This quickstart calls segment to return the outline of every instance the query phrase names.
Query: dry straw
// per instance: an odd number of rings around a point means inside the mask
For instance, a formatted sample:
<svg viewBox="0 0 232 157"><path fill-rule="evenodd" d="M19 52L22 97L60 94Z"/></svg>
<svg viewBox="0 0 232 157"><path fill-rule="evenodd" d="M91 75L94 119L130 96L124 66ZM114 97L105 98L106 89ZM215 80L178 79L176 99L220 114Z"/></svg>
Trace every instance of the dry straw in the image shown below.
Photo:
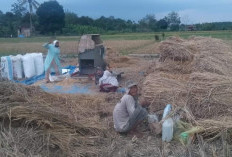
<svg viewBox="0 0 232 157"><path fill-rule="evenodd" d="M147 76L143 84L143 91L144 95L152 104L152 110L158 110L164 108L167 103L173 104L175 108L184 108L186 117L192 117L192 122L196 125L204 126L206 134L218 133L224 129L232 129L231 125L226 125L232 122L232 91L232 57L231 48L221 40L217 39L200 37L192 37L186 40L175 37L161 43L160 47L161 57L160 62L156 63L152 68L154 69L152 73ZM224 119L225 125L222 126L219 122L224 117L230 117L225 120Z"/></svg>
<svg viewBox="0 0 232 157"><path fill-rule="evenodd" d="M65 152L78 155L84 155L88 154L95 155L99 153L98 147L102 146L97 142L106 135L106 127L100 121L100 114L105 112L104 104L105 101L103 97L97 96L83 96L55 95L43 92L39 87L27 87L22 85L14 84L7 82L0 82L0 119L9 119L9 112L10 114L10 119L19 123L24 123L24 122L30 126L35 127L43 134L50 137L50 145L54 147L55 146ZM79 147L73 151L73 146Z"/></svg>

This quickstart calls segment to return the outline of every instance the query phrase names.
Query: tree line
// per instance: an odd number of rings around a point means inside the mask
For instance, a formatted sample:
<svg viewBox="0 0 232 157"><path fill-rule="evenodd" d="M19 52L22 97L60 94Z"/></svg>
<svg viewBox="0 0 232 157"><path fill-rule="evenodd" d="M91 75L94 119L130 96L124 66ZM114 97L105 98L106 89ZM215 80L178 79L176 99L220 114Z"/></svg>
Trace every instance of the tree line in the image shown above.
<svg viewBox="0 0 232 157"><path fill-rule="evenodd" d="M57 1L48 1L41 4L34 13L28 11L24 6L20 4L20 0L19 0L12 5L11 12L4 13L0 10L0 37L16 37L18 34L18 30L24 27L27 28L33 27L31 28L34 35L55 35L53 34L62 35L80 35L88 33L102 33L100 34L111 33L138 32L152 32L177 31L182 30L180 31L188 30L189 26L185 24L181 23L181 19L177 12L171 12L163 18L158 20L154 14L149 14L137 22L131 20L127 20L116 18L113 16L108 17L102 16L96 19L86 16L79 16L75 13L66 11L66 13L63 8ZM213 23L208 23L196 24L189 30L201 30L205 31L216 30L232 30L232 22L215 22Z"/></svg>

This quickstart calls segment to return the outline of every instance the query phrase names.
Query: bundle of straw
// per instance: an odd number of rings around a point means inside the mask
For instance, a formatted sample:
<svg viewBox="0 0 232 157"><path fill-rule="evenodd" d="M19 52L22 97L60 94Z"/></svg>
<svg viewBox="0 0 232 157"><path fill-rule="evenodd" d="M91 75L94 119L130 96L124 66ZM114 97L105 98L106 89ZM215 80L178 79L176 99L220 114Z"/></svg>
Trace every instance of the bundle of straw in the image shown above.
<svg viewBox="0 0 232 157"><path fill-rule="evenodd" d="M232 116L232 69L232 58L231 47L226 44L221 40L217 39L200 37L192 37L187 40L171 40L161 43L161 54L163 53L164 62L159 62L153 69L153 73L147 76L143 85L144 96L151 102L153 110L163 109L167 103L171 103L176 109L180 108L184 109L186 119L194 125L203 128L203 134L207 136L215 135L223 130L231 130Z"/></svg>
<svg viewBox="0 0 232 157"><path fill-rule="evenodd" d="M158 62L156 65L155 71L165 72L175 74L173 75L178 74L189 74L191 73L193 68L192 67L192 62L190 61L185 61L185 62L169 60L165 60L164 62Z"/></svg>
<svg viewBox="0 0 232 157"><path fill-rule="evenodd" d="M209 117L215 113L213 112L209 112L212 108L207 107L209 102L212 107L215 106L214 110L219 107L222 108L215 112L222 113L226 108L224 101L228 104L231 102L229 89L230 87L230 76L232 76L232 55L230 47L220 40L211 38L196 37L192 37L187 40L177 40L173 38L161 43L161 54L163 53L166 58L164 62L160 62L153 66L153 74L150 74L145 80L143 85L144 93L144 97L151 101L155 98L154 102L163 104L163 108L168 103L172 103L180 105L182 104L189 105L197 117ZM221 103L217 101L219 99L214 96L215 99L210 99L211 101L206 101L206 96L213 88L217 89L219 96L225 100L220 99ZM195 57L188 57L181 61L177 59L171 59L179 54L182 56L189 56L188 53ZM187 78L181 81L175 78L177 76L180 78ZM161 75L159 75L164 72L166 76ZM182 91L181 94L174 91ZM222 94L223 90L228 92ZM209 84L207 89L205 85ZM165 77L169 74L169 78ZM212 79L216 79L216 81L212 81ZM155 105L159 108L160 105ZM175 95L181 95L181 97L177 96ZM190 77L186 77L184 76L192 76ZM166 94L160 94L162 93L168 93ZM201 110L198 113L197 110Z"/></svg>
<svg viewBox="0 0 232 157"><path fill-rule="evenodd" d="M216 134L217 136L217 134L222 132L225 131L229 130L232 131L232 117L230 116L222 116L224 117L220 117L213 119L202 119L197 121L197 125L203 128L204 128L203 135L207 137L214 137L214 139ZM232 134L231 135L232 137Z"/></svg>
<svg viewBox="0 0 232 157"><path fill-rule="evenodd" d="M16 121L20 123L26 122L26 123L36 127L39 131L40 129L42 134L50 136L50 144L58 147L64 152L68 153L73 152L72 145L75 145L79 147L77 151L75 148L75 154L82 155L88 153L97 155L99 151L97 150L99 138L102 138L106 133L106 128L100 121L100 113L104 112L104 107L105 101L103 97L91 96L85 96L55 95L43 92L39 87L27 87L22 85L14 84L7 82L0 82L0 119L8 119Z"/></svg>
<svg viewBox="0 0 232 157"><path fill-rule="evenodd" d="M160 47L160 61L166 61L164 60L169 59L171 60L184 62L185 61L190 61L192 60L194 56L190 50L182 43L177 42L173 42L173 40L169 40L161 42L159 49Z"/></svg>
<svg viewBox="0 0 232 157"><path fill-rule="evenodd" d="M186 87L186 83L184 83L184 79L188 78L188 76L184 77L178 77L181 75L172 75L165 73L160 73L162 72L158 73L152 73L147 76L146 79L143 84L143 96L152 104L151 106L153 111L159 110L164 108L166 104L170 104L179 105L179 106L185 104L186 99L185 97L187 92Z"/></svg>
<svg viewBox="0 0 232 157"><path fill-rule="evenodd" d="M196 118L211 118L223 116L230 115L232 114L232 81L232 77L229 77L211 73L205 73L192 73L190 77L190 80L188 84L189 93L188 102L189 107Z"/></svg>

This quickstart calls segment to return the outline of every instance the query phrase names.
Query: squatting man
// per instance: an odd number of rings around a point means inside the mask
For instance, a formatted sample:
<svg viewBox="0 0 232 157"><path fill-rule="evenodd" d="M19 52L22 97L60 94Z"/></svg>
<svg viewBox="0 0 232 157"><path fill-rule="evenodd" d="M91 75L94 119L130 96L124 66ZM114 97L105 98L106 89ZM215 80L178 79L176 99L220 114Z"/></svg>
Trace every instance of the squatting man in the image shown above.
<svg viewBox="0 0 232 157"><path fill-rule="evenodd" d="M116 105L114 109L113 114L114 127L117 132L122 133L130 133L139 135L139 133L136 129L138 125L146 119L148 118L148 112L146 108L146 107L150 106L149 105L144 99L143 102L139 103L138 98L138 88L136 83L130 82L129 82L127 86L127 90L126 93ZM151 130L157 132L158 134L159 130L156 125L149 125Z"/></svg>

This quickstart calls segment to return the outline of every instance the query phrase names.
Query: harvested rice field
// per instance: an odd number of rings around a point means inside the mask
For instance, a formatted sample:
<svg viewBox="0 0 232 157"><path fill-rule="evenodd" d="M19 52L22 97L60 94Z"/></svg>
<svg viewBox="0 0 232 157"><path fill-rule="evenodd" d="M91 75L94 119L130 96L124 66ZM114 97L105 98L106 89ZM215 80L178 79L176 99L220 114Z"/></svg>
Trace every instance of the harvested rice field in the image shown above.
<svg viewBox="0 0 232 157"><path fill-rule="evenodd" d="M158 43L152 40L106 40L108 41L104 41L104 43L107 48L111 48L119 52L124 55L132 53L158 53ZM1 43L0 41L0 51L0 55L15 54L19 54L19 53L23 54L31 52L42 52L46 55L46 50L41 46L45 43L41 42L23 43ZM78 45L78 41L61 41L60 43L61 51L61 55L67 55L71 56L73 55L77 55Z"/></svg>
<svg viewBox="0 0 232 157"><path fill-rule="evenodd" d="M190 157L207 156L220 157L232 155L232 86L232 48L229 43L219 39L204 37L193 37L185 39L178 37L172 37L160 42L149 40L105 40L106 50L106 61L112 65L113 70L124 73L119 81L120 87L124 87L127 80L132 80L138 83L140 98L149 101L149 113L155 113L161 118L165 105L169 103L174 106L170 116L175 122L173 138L171 142L162 142L162 135L151 132L145 120L137 129L143 135L139 137L130 133L126 135L115 132L112 115L114 107L123 95L122 93L100 93L99 88L91 78L79 79L70 78L60 82L46 84L44 80L29 86L18 84L3 80L0 81L0 141L1 145L0 156L56 156L60 157L73 156L126 157L130 156L137 157L160 157ZM75 84L91 84L92 93L72 94L51 93L43 91L39 86L44 85L51 87L55 85L68 87ZM77 60L76 59L78 41L61 41L62 53L71 55L63 58L62 65L77 65ZM20 45L21 51L33 52L38 51L46 52L41 47L42 42L33 42L27 47L20 43L0 43L6 49L17 49ZM134 57L126 55L131 53L144 54L155 53L159 54L159 58ZM192 130L186 143L180 137L180 133ZM164 120L158 122L161 126Z"/></svg>

